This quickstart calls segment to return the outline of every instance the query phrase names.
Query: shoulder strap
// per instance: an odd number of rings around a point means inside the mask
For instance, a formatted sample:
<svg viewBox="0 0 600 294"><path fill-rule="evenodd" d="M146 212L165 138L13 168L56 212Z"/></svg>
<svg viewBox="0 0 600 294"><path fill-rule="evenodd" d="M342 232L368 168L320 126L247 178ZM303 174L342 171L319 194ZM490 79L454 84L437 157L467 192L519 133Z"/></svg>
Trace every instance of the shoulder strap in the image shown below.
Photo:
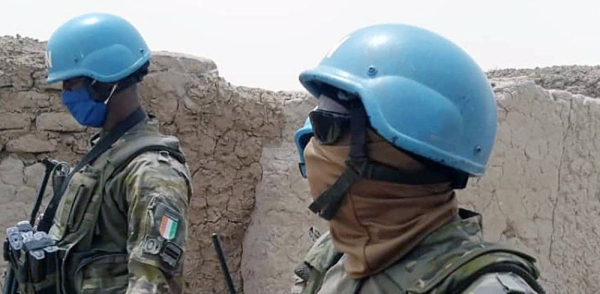
<svg viewBox="0 0 600 294"><path fill-rule="evenodd" d="M123 169L138 156L146 152L157 151L165 151L170 155L183 164L186 160L185 156L179 147L179 141L175 137L159 135L153 135L151 136L140 136L127 142L123 147L113 151L107 156L108 163L105 168L103 177L105 181L111 177L114 173Z"/></svg>
<svg viewBox="0 0 600 294"><path fill-rule="evenodd" d="M513 263L505 262L496 263L483 268L473 274L466 279L462 280L452 289L452 293L461 293L480 277L490 273L495 273L510 272L515 274L524 279L526 283L532 287L536 292L540 294L544 294L545 292L534 276L528 271L517 265Z"/></svg>
<svg viewBox="0 0 600 294"><path fill-rule="evenodd" d="M63 183L59 192L53 195L36 230L41 231L48 232L51 226L59 203L73 175L85 166L93 162L93 161L107 150L130 129L148 116L146 114L140 107L122 122L109 132L109 134L100 140L69 174Z"/></svg>
<svg viewBox="0 0 600 294"><path fill-rule="evenodd" d="M428 293L434 289L442 290L442 292L458 293L466 288L479 277L487 273L502 271L508 271L513 272L524 278L536 291L541 288L535 281L540 274L534 264L535 260L534 258L520 251L497 244L493 244L484 242L474 242L472 243L463 245L464 250L454 250L427 262L436 265L436 269L430 268L419 276L413 276L414 280L409 283L408 293Z"/></svg>

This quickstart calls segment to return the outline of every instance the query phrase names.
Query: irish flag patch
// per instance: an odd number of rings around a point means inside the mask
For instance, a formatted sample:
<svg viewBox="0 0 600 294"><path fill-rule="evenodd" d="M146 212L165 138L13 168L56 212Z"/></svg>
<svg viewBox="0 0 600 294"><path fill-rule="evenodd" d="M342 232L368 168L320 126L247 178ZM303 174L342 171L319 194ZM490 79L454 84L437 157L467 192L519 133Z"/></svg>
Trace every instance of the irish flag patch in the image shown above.
<svg viewBox="0 0 600 294"><path fill-rule="evenodd" d="M178 223L176 220L164 214L162 217L160 225L160 232L161 236L167 240L172 240L175 236L177 231Z"/></svg>

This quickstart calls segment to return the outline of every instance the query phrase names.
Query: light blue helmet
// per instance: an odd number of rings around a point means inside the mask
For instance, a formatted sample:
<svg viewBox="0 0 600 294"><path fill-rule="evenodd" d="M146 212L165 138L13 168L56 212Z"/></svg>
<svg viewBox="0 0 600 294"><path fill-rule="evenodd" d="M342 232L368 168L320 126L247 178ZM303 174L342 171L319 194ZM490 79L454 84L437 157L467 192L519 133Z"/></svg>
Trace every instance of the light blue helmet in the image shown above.
<svg viewBox="0 0 600 294"><path fill-rule="evenodd" d="M303 86L315 97L319 97L325 84L358 96L364 106L371 127L386 140L397 147L473 176L483 175L494 144L496 130L497 108L494 94L486 75L468 54L452 42L430 31L409 25L393 24L383 24L360 29L343 38L322 60L316 68L302 72L299 78ZM303 151L308 141L300 139L311 136L310 122L306 124L295 133L301 164L304 160Z"/></svg>
<svg viewBox="0 0 600 294"><path fill-rule="evenodd" d="M46 63L48 74L46 82L49 84L66 80L72 78L82 76L88 77L98 81L106 83L119 81L133 73L150 60L151 52L143 38L133 25L121 17L104 13L92 13L76 17L61 25L51 36L46 47Z"/></svg>
<svg viewBox="0 0 600 294"><path fill-rule="evenodd" d="M298 150L300 159L299 166L300 171L302 176L306 178L305 160L303 151L310 139L313 135L312 125L311 124L310 119L307 118L302 128L299 129L295 132L294 137L295 143Z"/></svg>

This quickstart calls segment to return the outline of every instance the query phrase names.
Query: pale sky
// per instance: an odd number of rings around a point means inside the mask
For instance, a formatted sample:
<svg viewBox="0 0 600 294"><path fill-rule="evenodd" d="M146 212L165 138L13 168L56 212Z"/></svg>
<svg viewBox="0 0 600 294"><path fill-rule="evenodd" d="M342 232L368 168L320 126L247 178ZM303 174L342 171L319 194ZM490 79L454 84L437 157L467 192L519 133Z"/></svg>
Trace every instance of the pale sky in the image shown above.
<svg viewBox="0 0 600 294"><path fill-rule="evenodd" d="M348 33L365 26L381 23L406 23L432 30L447 37L467 51L485 69L579 64L584 65L600 65L600 2L591 0L506 0L502 1L468 0L425 0L421 1L387 0L358 1L354 0L298 0L294 1L259 0L233 1L221 0L203 1L181 0L152 1L126 0L77 1L72 0L3 0L0 21L0 35L17 35L46 40L59 25L70 18L83 13L99 11L118 14L133 23L146 39L152 50L164 50L189 54L212 59L216 62L221 76L233 84L275 90L303 90L297 78L301 71L315 66L333 45Z"/></svg>

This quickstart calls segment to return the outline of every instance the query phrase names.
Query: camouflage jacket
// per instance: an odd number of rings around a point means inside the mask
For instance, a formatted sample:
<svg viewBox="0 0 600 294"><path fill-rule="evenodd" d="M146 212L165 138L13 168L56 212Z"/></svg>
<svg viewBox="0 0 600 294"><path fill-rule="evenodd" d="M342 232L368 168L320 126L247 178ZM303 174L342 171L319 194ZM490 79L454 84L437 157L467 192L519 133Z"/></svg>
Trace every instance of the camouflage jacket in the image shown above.
<svg viewBox="0 0 600 294"><path fill-rule="evenodd" d="M544 293L536 280L540 274L534 264L535 259L524 253L492 243L483 242L481 226L481 216L473 212L461 209L456 220L443 226L428 236L402 259L384 271L361 280L353 280L346 275L343 264L346 256L334 249L329 232L323 234L313 245L301 264L295 269L295 282L291 291L294 294L318 293L322 294L339 293L484 293L492 294L499 293Z"/></svg>
<svg viewBox="0 0 600 294"><path fill-rule="evenodd" d="M49 235L57 241L59 266L56 279L59 293L182 293L184 255L188 233L187 212L192 190L190 173L177 139L173 137L160 135L156 121L147 119L132 128L90 166L85 167L73 176L59 204ZM126 162L119 167L113 166L126 154L131 155L132 151L144 144L154 144L159 142L174 151L149 151L133 156L133 160ZM175 157L175 152L181 156Z"/></svg>

